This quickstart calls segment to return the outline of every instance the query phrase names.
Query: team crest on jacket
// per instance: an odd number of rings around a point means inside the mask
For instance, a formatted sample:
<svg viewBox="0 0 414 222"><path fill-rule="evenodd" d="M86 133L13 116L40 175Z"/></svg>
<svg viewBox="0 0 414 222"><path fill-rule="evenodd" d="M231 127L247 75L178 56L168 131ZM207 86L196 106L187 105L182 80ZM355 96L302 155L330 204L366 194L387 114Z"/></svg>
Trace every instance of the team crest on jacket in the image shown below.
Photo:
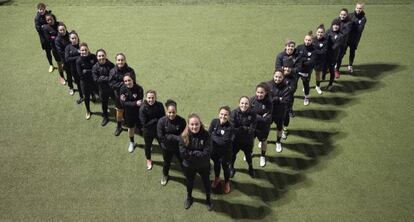
<svg viewBox="0 0 414 222"><path fill-rule="evenodd" d="M322 43L321 43L318 45L322 48L324 44Z"/></svg>
<svg viewBox="0 0 414 222"><path fill-rule="evenodd" d="M362 21L361 20L357 21L359 22L360 25Z"/></svg>
<svg viewBox="0 0 414 222"><path fill-rule="evenodd" d="M133 94L133 98L137 98L137 94Z"/></svg>
<svg viewBox="0 0 414 222"><path fill-rule="evenodd" d="M202 140L200 140L200 144L203 145L204 143L204 141Z"/></svg>
<svg viewBox="0 0 414 222"><path fill-rule="evenodd" d="M337 39L337 35L336 36L335 34L334 39Z"/></svg>
<svg viewBox="0 0 414 222"><path fill-rule="evenodd" d="M225 131L223 130L220 131L221 135L224 135Z"/></svg>
<svg viewBox="0 0 414 222"><path fill-rule="evenodd" d="M176 126L176 130L178 131L179 130L179 126Z"/></svg>
<svg viewBox="0 0 414 222"><path fill-rule="evenodd" d="M307 55L310 56L311 56L312 53L310 52L309 51Z"/></svg>
<svg viewBox="0 0 414 222"><path fill-rule="evenodd" d="M266 107L263 103L262 108L263 109L267 108Z"/></svg>

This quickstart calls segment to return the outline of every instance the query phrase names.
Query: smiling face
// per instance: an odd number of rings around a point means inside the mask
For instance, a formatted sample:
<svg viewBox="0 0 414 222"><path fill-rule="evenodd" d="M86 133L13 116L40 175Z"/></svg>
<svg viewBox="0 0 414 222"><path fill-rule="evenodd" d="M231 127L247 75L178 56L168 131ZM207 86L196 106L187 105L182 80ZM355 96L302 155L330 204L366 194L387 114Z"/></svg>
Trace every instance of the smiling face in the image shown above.
<svg viewBox="0 0 414 222"><path fill-rule="evenodd" d="M77 35L75 34L70 34L70 35L69 39L72 45L77 45L79 43L79 39Z"/></svg>
<svg viewBox="0 0 414 222"><path fill-rule="evenodd" d="M266 94L266 92L264 88L262 87L257 87L256 92L256 98L259 100L263 100L265 98Z"/></svg>
<svg viewBox="0 0 414 222"><path fill-rule="evenodd" d="M284 77L282 73L283 72L277 71L276 71L273 78L274 78L274 82L277 84L281 83L283 81Z"/></svg>
<svg viewBox="0 0 414 222"><path fill-rule="evenodd" d="M79 50L80 50L80 56L84 57L85 56L89 55L89 50L87 46L81 46Z"/></svg>
<svg viewBox="0 0 414 222"><path fill-rule="evenodd" d="M342 10L341 9L339 16L341 20L342 21L346 19L348 15L348 13L346 11Z"/></svg>
<svg viewBox="0 0 414 222"><path fill-rule="evenodd" d="M355 12L358 14L360 14L364 9L364 5L360 3L356 4Z"/></svg>
<svg viewBox="0 0 414 222"><path fill-rule="evenodd" d="M166 115L168 119L173 120L176 118L177 114L176 107L172 105L171 105L167 107L166 111Z"/></svg>
<svg viewBox="0 0 414 222"><path fill-rule="evenodd" d="M59 35L63 36L67 34L66 33L67 31L65 26L62 25L61 24L58 28Z"/></svg>
<svg viewBox="0 0 414 222"><path fill-rule="evenodd" d="M304 39L304 42L305 46L310 46L312 43L312 36L308 35L306 35Z"/></svg>
<svg viewBox="0 0 414 222"><path fill-rule="evenodd" d="M45 17L47 24L51 25L54 25L55 21L52 15L48 15Z"/></svg>
<svg viewBox="0 0 414 222"><path fill-rule="evenodd" d="M242 97L239 102L239 107L242 112L244 112L248 110L250 104L249 103L249 99L245 97Z"/></svg>
<svg viewBox="0 0 414 222"><path fill-rule="evenodd" d="M146 100L149 105L154 105L156 100L156 95L153 93L147 93L146 96Z"/></svg>
<svg viewBox="0 0 414 222"><path fill-rule="evenodd" d="M199 118L195 117L191 117L188 122L188 125L190 132L195 134L199 132L201 128L201 122Z"/></svg>
<svg viewBox="0 0 414 222"><path fill-rule="evenodd" d="M118 68L121 68L125 66L126 62L126 58L122 55L117 55L116 58L116 64Z"/></svg>
<svg viewBox="0 0 414 222"><path fill-rule="evenodd" d="M44 16L46 12L46 8L44 7L40 7L38 10L39 14L43 16L43 14Z"/></svg>
<svg viewBox="0 0 414 222"><path fill-rule="evenodd" d="M322 39L323 38L325 33L324 29L320 28L318 28L316 34L317 39Z"/></svg>
<svg viewBox="0 0 414 222"><path fill-rule="evenodd" d="M292 55L294 51L295 47L295 44L291 43L289 45L288 43L285 47L285 50L288 55Z"/></svg>
<svg viewBox="0 0 414 222"><path fill-rule="evenodd" d="M99 51L97 54L97 59L100 64L105 64L106 60L106 55L103 51Z"/></svg>
<svg viewBox="0 0 414 222"><path fill-rule="evenodd" d="M219 116L220 124L224 124L224 123L228 122L230 113L229 112L228 110L222 109L219 112Z"/></svg>
<svg viewBox="0 0 414 222"><path fill-rule="evenodd" d="M124 84L127 88L132 88L133 86L133 82L132 78L128 75L124 76L123 80Z"/></svg>

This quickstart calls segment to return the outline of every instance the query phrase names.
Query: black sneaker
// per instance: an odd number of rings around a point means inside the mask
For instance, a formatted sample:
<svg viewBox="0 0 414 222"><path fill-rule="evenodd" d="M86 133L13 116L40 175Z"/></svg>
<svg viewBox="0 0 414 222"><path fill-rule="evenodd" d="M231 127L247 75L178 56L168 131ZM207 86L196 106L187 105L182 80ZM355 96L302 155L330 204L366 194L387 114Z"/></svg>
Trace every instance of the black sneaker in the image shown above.
<svg viewBox="0 0 414 222"><path fill-rule="evenodd" d="M248 172L251 177L254 178L255 177L255 173L253 167L249 166Z"/></svg>
<svg viewBox="0 0 414 222"><path fill-rule="evenodd" d="M207 201L206 203L207 209L208 211L212 211L213 207L213 205L211 201Z"/></svg>
<svg viewBox="0 0 414 222"><path fill-rule="evenodd" d="M77 99L79 100L76 101L77 104L81 104L84 100L85 99L81 97Z"/></svg>
<svg viewBox="0 0 414 222"><path fill-rule="evenodd" d="M193 198L191 197L189 198L187 198L184 203L184 207L185 209L189 209L193 203Z"/></svg>
<svg viewBox="0 0 414 222"><path fill-rule="evenodd" d="M101 126L106 126L107 125L109 121L108 117L104 117L101 123Z"/></svg>
<svg viewBox="0 0 414 222"><path fill-rule="evenodd" d="M93 94L92 93L91 100L94 104L95 103L97 102L96 96Z"/></svg>
<svg viewBox="0 0 414 222"><path fill-rule="evenodd" d="M120 127L116 127L116 129L114 133L115 136L119 136L121 134L122 130L122 128Z"/></svg>

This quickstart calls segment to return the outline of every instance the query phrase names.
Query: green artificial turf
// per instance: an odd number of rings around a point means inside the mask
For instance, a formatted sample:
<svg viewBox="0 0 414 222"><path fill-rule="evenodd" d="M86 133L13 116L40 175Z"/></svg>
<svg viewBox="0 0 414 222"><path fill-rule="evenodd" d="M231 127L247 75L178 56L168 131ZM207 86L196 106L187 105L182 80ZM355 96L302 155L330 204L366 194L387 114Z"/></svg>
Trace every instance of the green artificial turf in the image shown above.
<svg viewBox="0 0 414 222"><path fill-rule="evenodd" d="M86 122L84 106L75 104L76 97L68 96L67 88L59 85L57 72L50 74L33 25L35 1L2 1L0 9L0 125L0 221L217 221L240 220L283 221L410 221L413 217L414 191L412 142L414 116L412 50L414 7L407 1L397 1L398 5L392 5L393 1L374 1L366 6L368 22L357 53L354 75L344 74L335 84L334 92L319 96L311 90L311 104L304 108L299 87L295 104L297 117L291 120L289 137L284 143L284 152L276 155L274 149L275 132L271 131L268 164L264 169L258 166L258 157L253 158L258 177L253 180L249 177L240 152L236 165L239 170L232 182L233 190L229 195L213 194L214 211L209 213L203 203L205 197L198 177L194 194L197 202L188 210L184 210L185 180L177 164L173 165L170 180L166 187L160 186L162 157L158 146L154 146L154 167L152 171L146 171L144 149L138 149L132 154L127 153L128 137L125 132L118 137L113 137L114 123L100 127L101 117L95 114ZM314 29L321 23L329 24L343 6L353 8L351 0L347 5L323 5L334 1L311 1L310 5L270 1L212 1L189 1L197 4L181 1L159 1L146 6L147 1L108 1L55 1L49 5L60 20L79 33L81 40L88 42L92 52L101 47L106 49L112 61L116 52L124 52L130 66L136 70L139 82L146 90L152 88L158 90L160 102L172 98L177 101L179 114L185 117L191 112L197 112L207 125L217 114L218 107L227 104L235 108L241 95L253 96L256 83L271 79L276 54L282 50L284 39L291 38L300 43L307 32ZM94 104L91 111L100 112L100 104ZM142 146L142 137L135 140Z"/></svg>

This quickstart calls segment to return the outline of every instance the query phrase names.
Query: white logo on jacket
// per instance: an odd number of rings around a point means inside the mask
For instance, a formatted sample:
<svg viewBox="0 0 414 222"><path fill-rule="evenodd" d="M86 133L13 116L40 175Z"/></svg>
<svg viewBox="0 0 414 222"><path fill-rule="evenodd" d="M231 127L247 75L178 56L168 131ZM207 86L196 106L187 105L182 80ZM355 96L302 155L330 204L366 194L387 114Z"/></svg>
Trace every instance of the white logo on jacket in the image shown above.
<svg viewBox="0 0 414 222"><path fill-rule="evenodd" d="M223 130L220 131L221 135L224 135L225 131Z"/></svg>

